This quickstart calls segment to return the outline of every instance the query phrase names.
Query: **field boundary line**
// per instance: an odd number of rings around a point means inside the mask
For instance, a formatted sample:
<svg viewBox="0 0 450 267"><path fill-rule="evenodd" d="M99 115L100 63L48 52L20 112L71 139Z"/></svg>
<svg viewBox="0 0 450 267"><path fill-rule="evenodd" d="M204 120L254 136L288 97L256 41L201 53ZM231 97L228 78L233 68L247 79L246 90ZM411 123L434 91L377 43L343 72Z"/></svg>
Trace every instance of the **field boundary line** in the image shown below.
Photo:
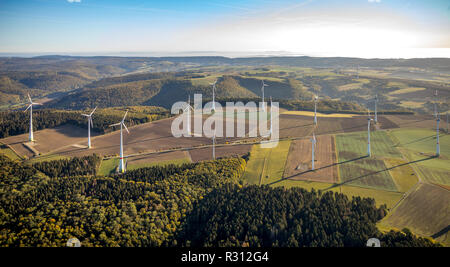
<svg viewBox="0 0 450 267"><path fill-rule="evenodd" d="M283 178L286 177L286 171L288 160L289 155L291 151L291 147L293 146L293 140L290 140L290 142L288 152L286 156L286 158L283 169L283 173L281 179L285 179Z"/></svg>

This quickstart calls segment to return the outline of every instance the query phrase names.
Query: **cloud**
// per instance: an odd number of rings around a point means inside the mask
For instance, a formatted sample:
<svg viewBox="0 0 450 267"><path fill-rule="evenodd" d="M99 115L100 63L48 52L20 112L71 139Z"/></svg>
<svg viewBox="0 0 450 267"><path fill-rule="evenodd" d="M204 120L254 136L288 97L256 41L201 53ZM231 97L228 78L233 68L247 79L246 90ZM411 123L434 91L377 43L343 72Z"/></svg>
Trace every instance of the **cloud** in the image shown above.
<svg viewBox="0 0 450 267"><path fill-rule="evenodd" d="M79 3L82 1L80 0L67 0L67 2L72 3Z"/></svg>
<svg viewBox="0 0 450 267"><path fill-rule="evenodd" d="M382 1L380 0L368 0L369 3L379 3Z"/></svg>

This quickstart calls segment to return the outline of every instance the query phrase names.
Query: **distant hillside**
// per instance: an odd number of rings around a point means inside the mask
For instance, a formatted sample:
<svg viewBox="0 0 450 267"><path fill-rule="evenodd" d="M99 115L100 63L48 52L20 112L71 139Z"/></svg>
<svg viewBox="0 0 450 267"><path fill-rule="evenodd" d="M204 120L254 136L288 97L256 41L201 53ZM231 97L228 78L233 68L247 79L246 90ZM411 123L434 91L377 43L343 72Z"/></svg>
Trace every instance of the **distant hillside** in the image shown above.
<svg viewBox="0 0 450 267"><path fill-rule="evenodd" d="M161 106L169 109L175 101L187 101L188 97L197 93L202 94L204 99L212 99L212 93L211 85L198 84L194 85L191 80L192 74L186 73L182 74L164 73L152 73L148 74L137 74L118 77L106 78L87 85L82 89L78 90L48 104L51 108L81 109L95 106L104 107L108 107L132 105L146 105ZM251 78L233 75L225 75L218 78L216 93L216 99L245 98L257 98L262 96L260 78ZM276 99L311 100L313 95L300 81L293 79L287 78L276 81L272 80L264 82L269 85L265 90L265 97L271 96Z"/></svg>
<svg viewBox="0 0 450 267"><path fill-rule="evenodd" d="M203 76L209 82L207 73L216 72L219 76L217 91L219 97L249 97L260 96L261 79L265 79L267 84L266 94L281 99L309 99L312 91L317 90L332 98L348 101L363 101L367 95L373 94L374 89L383 90L388 87L386 82L373 80L368 83L354 78L353 74L359 66L362 71L369 69L379 71L392 70L393 76L402 77L408 80L430 79L436 81L450 75L450 59L442 58L420 59L365 59L353 58L275 57L233 58L219 57L99 57L44 56L31 58L0 58L0 107L5 108L25 101L27 92L35 98L47 96L52 93L69 91L75 89L84 88L71 95L76 100L82 99L84 103L72 104L65 100L61 103L68 103L68 107L82 108L93 102L103 105L116 105L148 103L169 106L167 92L172 92L170 104L177 100L185 99L190 92L203 92L206 97L209 93L207 83L193 85L186 83L180 88L174 88L172 84L163 82L156 92L153 87L150 91L140 85L132 89L133 84L123 85L128 83L158 79L163 80L188 80L189 74L201 80ZM334 71L336 77L310 76L305 69L297 73L286 73L288 68L313 68ZM128 97L120 101L105 99L87 90L100 88L107 89L111 96ZM429 89L441 88L445 90L448 86L437 81L432 86L424 81ZM122 92L117 93L113 90L137 90L141 92L134 97ZM259 73L249 72L238 73L232 69L260 69ZM265 69L272 70L265 73ZM399 102L395 105L403 105ZM65 107L61 104L57 107Z"/></svg>

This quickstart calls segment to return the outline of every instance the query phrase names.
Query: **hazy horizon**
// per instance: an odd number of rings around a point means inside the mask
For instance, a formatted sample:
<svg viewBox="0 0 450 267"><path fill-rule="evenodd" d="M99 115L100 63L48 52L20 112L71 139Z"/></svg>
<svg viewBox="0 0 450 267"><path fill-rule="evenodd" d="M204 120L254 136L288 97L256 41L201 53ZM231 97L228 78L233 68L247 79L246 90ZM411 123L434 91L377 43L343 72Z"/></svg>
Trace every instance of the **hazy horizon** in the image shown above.
<svg viewBox="0 0 450 267"><path fill-rule="evenodd" d="M277 54L300 55L321 57L332 56L368 58L405 58L450 57L450 6L447 1L436 0L432 1L404 0L395 1L377 0L351 0L347 1L325 0L284 0L274 1L264 0L164 1L72 0L41 0L11 1L0 1L0 54L29 54L40 55L51 54L80 55L157 54L165 56L173 54L194 54L217 53L241 56L266 55L272 50Z"/></svg>
<svg viewBox="0 0 450 267"><path fill-rule="evenodd" d="M420 53L409 54L412 56L404 56L408 53L397 53L397 56L385 57L381 56L377 57L365 57L354 55L324 54L305 54L286 51L263 51L259 52L237 51L176 51L172 52L166 51L155 51L129 52L125 51L119 52L82 52L69 53L61 52L23 53L19 52L15 53L8 53L0 52L0 57L17 57L28 58L44 56L62 56L85 57L105 56L106 57L197 57L201 56L208 57L212 57L216 56L230 58L261 57L300 57L304 56L311 57L337 57L350 58L373 59L401 59L424 58L450 58L450 48L442 48L440 49L430 49L416 50Z"/></svg>

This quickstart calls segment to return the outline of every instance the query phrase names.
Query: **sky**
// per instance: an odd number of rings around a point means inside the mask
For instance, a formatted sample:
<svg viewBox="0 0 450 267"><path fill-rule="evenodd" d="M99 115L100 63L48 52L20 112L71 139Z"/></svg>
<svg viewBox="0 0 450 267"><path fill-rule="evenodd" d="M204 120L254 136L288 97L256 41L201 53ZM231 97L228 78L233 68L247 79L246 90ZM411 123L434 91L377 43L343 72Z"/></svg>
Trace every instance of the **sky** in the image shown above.
<svg viewBox="0 0 450 267"><path fill-rule="evenodd" d="M219 55L230 56L271 55L346 56L373 58L450 57L450 1L432 0L295 0L166 0L162 1L146 0L0 0L0 54L28 54L115 55Z"/></svg>

